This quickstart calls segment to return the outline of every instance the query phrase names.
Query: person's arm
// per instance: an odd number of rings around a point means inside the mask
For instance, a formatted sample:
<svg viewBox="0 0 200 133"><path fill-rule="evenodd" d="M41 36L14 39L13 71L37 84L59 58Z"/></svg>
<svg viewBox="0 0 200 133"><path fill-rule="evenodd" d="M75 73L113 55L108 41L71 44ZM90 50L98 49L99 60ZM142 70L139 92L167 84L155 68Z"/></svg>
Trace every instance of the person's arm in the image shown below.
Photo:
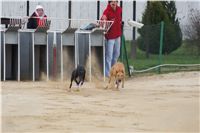
<svg viewBox="0 0 200 133"><path fill-rule="evenodd" d="M29 29L33 29L37 28L37 18L33 18L37 16L35 14L34 12L28 20L27 27Z"/></svg>
<svg viewBox="0 0 200 133"><path fill-rule="evenodd" d="M101 20L107 20L107 16L105 15L104 14L101 18Z"/></svg>
<svg viewBox="0 0 200 133"><path fill-rule="evenodd" d="M101 20L105 21L108 20L107 13L108 12L107 9L105 9L101 18ZM104 27L105 23L106 22L101 22L99 23L100 27Z"/></svg>
<svg viewBox="0 0 200 133"><path fill-rule="evenodd" d="M32 18L29 18L28 20L27 27L28 29L32 29L32 22L33 22Z"/></svg>
<svg viewBox="0 0 200 133"><path fill-rule="evenodd" d="M105 9L101 18L101 20L108 20L108 16L107 18L108 14L108 10L106 9Z"/></svg>

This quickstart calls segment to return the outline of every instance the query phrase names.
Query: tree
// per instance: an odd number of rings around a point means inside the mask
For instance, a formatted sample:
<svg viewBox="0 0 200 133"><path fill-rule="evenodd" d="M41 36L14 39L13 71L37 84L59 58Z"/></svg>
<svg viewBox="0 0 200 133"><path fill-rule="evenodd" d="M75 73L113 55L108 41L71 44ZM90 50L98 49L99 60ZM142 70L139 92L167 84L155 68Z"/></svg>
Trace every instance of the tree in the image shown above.
<svg viewBox="0 0 200 133"><path fill-rule="evenodd" d="M188 13L189 21L189 25L185 26L185 30L184 31L187 41L187 43L186 44L190 46L189 49L193 48L198 50L197 51L198 56L200 56L200 10L196 9L191 9L189 15Z"/></svg>
<svg viewBox="0 0 200 133"><path fill-rule="evenodd" d="M147 58L149 53L156 54L160 53L159 52L159 48L160 44L159 45L160 35L160 22L164 20L165 25L164 32L164 40L163 53L168 54L177 49L182 43L182 35L178 20L176 17L176 9L175 2L169 1L171 2L163 1L150 1L152 2L148 2L147 6L143 14L142 18L142 22L145 26L138 30L139 34L141 35L138 39L138 46L141 50L146 51Z"/></svg>
<svg viewBox="0 0 200 133"><path fill-rule="evenodd" d="M167 13L169 18L170 22L169 24L166 24L165 33L164 43L168 44L169 45L164 45L163 50L164 48L164 53L168 54L180 47L182 43L182 34L179 21L178 22L178 18L176 18L177 11L175 3L175 1L163 1L161 2Z"/></svg>
<svg viewBox="0 0 200 133"><path fill-rule="evenodd" d="M162 3L161 3L165 9L169 18L170 19L172 24L179 23L178 18L176 18L177 8L176 10L175 2L173 1L167 2L169 1L162 1Z"/></svg>

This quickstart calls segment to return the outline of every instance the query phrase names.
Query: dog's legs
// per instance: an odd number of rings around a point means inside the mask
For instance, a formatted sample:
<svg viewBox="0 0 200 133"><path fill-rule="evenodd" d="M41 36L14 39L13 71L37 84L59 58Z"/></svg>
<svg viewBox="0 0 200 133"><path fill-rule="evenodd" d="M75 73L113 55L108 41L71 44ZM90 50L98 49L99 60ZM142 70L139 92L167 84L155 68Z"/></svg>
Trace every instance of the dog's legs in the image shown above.
<svg viewBox="0 0 200 133"><path fill-rule="evenodd" d="M80 81L78 86L81 87L83 83L83 81Z"/></svg>
<svg viewBox="0 0 200 133"><path fill-rule="evenodd" d="M109 88L111 80L111 76L110 74L108 84L105 88L105 89L109 89L110 87Z"/></svg>
<svg viewBox="0 0 200 133"><path fill-rule="evenodd" d="M112 82L111 81L111 76L109 76L109 82L108 83Z"/></svg>
<svg viewBox="0 0 200 133"><path fill-rule="evenodd" d="M110 89L113 88L113 83L114 85L113 81L114 83L113 76L111 74L109 77L109 81L107 87L106 85L106 89Z"/></svg>
<svg viewBox="0 0 200 133"><path fill-rule="evenodd" d="M81 83L80 78L78 82L77 80L78 79L75 80L78 87L77 91L79 91L79 90Z"/></svg>
<svg viewBox="0 0 200 133"><path fill-rule="evenodd" d="M115 88L116 78L112 76L110 80L109 86L110 85L109 89L111 89Z"/></svg>
<svg viewBox="0 0 200 133"><path fill-rule="evenodd" d="M84 74L81 84L82 85L83 85L85 78L85 74Z"/></svg>
<svg viewBox="0 0 200 133"><path fill-rule="evenodd" d="M119 89L119 81L116 82L117 86L117 89Z"/></svg>
<svg viewBox="0 0 200 133"><path fill-rule="evenodd" d="M78 87L79 83L76 78L75 81Z"/></svg>
<svg viewBox="0 0 200 133"><path fill-rule="evenodd" d="M71 90L72 82L73 82L73 78L72 77L71 82L69 87Z"/></svg>
<svg viewBox="0 0 200 133"><path fill-rule="evenodd" d="M107 89L109 88L109 84L104 88Z"/></svg>
<svg viewBox="0 0 200 133"><path fill-rule="evenodd" d="M71 81L69 88L71 88L72 84L72 83Z"/></svg>
<svg viewBox="0 0 200 133"><path fill-rule="evenodd" d="M116 77L115 78L113 84L114 91L115 90L119 90L119 84L120 84ZM117 87L115 89L115 84L117 84Z"/></svg>
<svg viewBox="0 0 200 133"><path fill-rule="evenodd" d="M70 84L69 91L70 93L71 89L71 88L73 80L72 80Z"/></svg>
<svg viewBox="0 0 200 133"><path fill-rule="evenodd" d="M77 91L79 91L81 86L80 82L78 85Z"/></svg>
<svg viewBox="0 0 200 133"><path fill-rule="evenodd" d="M124 88L125 77L124 79L123 77L122 84L122 88Z"/></svg>

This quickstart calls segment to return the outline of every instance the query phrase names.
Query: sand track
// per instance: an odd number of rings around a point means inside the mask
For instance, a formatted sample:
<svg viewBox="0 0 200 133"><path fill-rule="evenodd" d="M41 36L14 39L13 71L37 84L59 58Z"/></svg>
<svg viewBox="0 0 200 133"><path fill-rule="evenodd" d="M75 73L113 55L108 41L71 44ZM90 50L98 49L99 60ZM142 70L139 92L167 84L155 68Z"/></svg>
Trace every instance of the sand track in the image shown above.
<svg viewBox="0 0 200 133"><path fill-rule="evenodd" d="M83 132L119 132L150 131L152 132L157 131L162 132L166 131L177 132L199 132L199 116L200 118L199 109L200 72L180 72L178 73L173 73L149 76L137 77L127 80L125 84L125 88L118 91L105 90L100 89L106 85L103 83L85 83L80 91L66 92L69 85L68 82L16 82L1 82L2 109L2 133L18 133L29 132L40 133Z"/></svg>

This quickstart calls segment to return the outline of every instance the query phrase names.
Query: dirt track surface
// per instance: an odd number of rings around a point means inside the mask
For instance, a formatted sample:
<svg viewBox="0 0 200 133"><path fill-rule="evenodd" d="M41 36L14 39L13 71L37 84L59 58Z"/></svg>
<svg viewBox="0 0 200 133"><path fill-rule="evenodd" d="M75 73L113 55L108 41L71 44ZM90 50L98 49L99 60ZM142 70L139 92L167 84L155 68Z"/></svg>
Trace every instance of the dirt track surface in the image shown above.
<svg viewBox="0 0 200 133"><path fill-rule="evenodd" d="M199 118L200 116L199 111L200 101L199 103L200 89L200 72L180 72L178 73L173 73L149 76L137 77L130 79L125 82L125 88L118 91L106 90L102 89L105 85L105 83L98 82L92 83L85 83L80 91L76 91L68 92L66 91L70 83L64 82L1 82L2 106L2 133L21 133L25 132L42 133L85 132L133 132L137 131L148 132L162 131L181 132L199 132Z"/></svg>

